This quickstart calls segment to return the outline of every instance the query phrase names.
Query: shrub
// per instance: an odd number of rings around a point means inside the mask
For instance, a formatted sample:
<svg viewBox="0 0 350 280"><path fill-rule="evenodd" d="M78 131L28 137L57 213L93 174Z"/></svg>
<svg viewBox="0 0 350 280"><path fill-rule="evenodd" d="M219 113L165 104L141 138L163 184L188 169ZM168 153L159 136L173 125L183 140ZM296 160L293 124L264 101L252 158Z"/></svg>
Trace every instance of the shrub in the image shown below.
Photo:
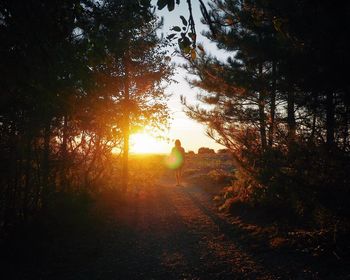
<svg viewBox="0 0 350 280"><path fill-rule="evenodd" d="M349 159L343 154L333 150L331 153L322 147L317 147L301 144L295 144L287 151L283 152L283 149L270 149L265 152L260 154L256 153L250 156L255 159L253 172L250 176L238 171L236 174L237 180L234 181L231 187L225 190L231 193L230 198L235 197L244 202L255 207L263 207L266 209L275 209L275 213L285 213L290 217L292 216L300 222L322 227L326 224L338 219L348 219L350 212L348 203L350 196L350 191L348 186L350 185L349 175L346 170L350 170Z"/></svg>

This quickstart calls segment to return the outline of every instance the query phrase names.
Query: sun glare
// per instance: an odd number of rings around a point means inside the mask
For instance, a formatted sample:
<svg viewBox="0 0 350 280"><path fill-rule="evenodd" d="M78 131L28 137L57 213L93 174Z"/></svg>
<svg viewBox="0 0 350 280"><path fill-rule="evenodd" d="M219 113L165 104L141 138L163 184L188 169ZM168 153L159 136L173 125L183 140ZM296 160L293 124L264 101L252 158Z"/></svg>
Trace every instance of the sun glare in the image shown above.
<svg viewBox="0 0 350 280"><path fill-rule="evenodd" d="M162 153L166 153L168 148L168 146L165 141L162 141L155 138L148 134L143 132L144 133L137 133L130 136L130 153L141 154Z"/></svg>

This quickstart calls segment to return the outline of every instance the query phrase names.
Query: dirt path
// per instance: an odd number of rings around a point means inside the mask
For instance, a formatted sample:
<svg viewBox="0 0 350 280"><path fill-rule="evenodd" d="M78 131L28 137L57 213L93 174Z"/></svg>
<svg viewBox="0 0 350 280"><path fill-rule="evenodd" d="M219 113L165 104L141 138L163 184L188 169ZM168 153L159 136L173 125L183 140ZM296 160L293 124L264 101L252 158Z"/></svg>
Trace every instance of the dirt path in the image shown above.
<svg viewBox="0 0 350 280"><path fill-rule="evenodd" d="M176 187L166 182L149 188L141 189L134 192L122 207L116 202L116 207L110 207L106 229L103 234L97 235L95 240L87 245L82 241L82 248L75 249L78 253L69 257L69 251L63 261L55 261L49 272L36 279L176 279L333 279L321 277L315 272L311 272L310 265L306 265L304 260L287 253L275 252L263 242L253 236L246 238L249 234L239 229L223 214L216 211L211 199L208 195L198 187L190 186Z"/></svg>
<svg viewBox="0 0 350 280"><path fill-rule="evenodd" d="M249 278L254 279L273 279L270 273L249 256L241 252L233 243L228 240L210 215L206 213L199 199L203 199L204 195L199 193L197 189L185 187L175 187L167 185L159 185L150 189L138 191L123 210L118 209L114 221L112 214L109 233L97 260L99 275L95 275L101 279L235 279Z"/></svg>
<svg viewBox="0 0 350 280"><path fill-rule="evenodd" d="M209 209L205 208L202 200L204 195L194 188L178 187L160 185L144 191L140 191L134 201L133 207L128 207L127 212L116 214L123 219L122 228L129 230L123 233L128 245L124 247L125 251L120 252L120 257L115 259L119 268L115 271L121 278L128 279L246 279L274 279L270 273L255 260L243 252L223 234ZM112 255L115 250L112 245L105 249ZM109 276L113 275L112 270Z"/></svg>

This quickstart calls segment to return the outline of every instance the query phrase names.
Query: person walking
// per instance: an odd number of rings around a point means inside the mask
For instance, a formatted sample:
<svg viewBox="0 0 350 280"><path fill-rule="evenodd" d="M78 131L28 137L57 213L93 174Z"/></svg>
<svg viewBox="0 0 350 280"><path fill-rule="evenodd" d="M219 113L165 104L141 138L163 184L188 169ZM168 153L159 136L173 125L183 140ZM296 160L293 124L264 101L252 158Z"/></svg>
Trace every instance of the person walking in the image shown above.
<svg viewBox="0 0 350 280"><path fill-rule="evenodd" d="M175 176L176 178L177 186L181 186L182 176L183 168L185 161L185 151L183 147L182 148L181 143L179 139L176 139L175 144L176 145L172 148L171 155L172 160L174 163Z"/></svg>

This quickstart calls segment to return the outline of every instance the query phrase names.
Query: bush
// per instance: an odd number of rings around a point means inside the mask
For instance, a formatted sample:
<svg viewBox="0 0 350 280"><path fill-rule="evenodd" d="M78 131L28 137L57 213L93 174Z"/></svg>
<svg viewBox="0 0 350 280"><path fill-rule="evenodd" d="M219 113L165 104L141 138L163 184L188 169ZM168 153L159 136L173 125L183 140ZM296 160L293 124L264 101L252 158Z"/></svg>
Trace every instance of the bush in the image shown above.
<svg viewBox="0 0 350 280"><path fill-rule="evenodd" d="M202 147L198 149L198 154L215 154L215 151L212 149L206 147Z"/></svg>
<svg viewBox="0 0 350 280"><path fill-rule="evenodd" d="M261 154L250 155L255 159L254 173L250 176L238 171L236 175L237 179L230 188L225 191L231 193L230 197L236 197L241 201L255 207L262 207L266 209L272 209L271 213L286 213L289 217L293 216L297 221L320 227L326 226L338 219L349 219L350 210L348 205L350 191L348 186L350 185L349 175L346 170L350 170L349 159L342 153L335 151L331 153L322 147L314 147L301 144L295 144L290 148L288 152L282 152L282 149L271 149Z"/></svg>

